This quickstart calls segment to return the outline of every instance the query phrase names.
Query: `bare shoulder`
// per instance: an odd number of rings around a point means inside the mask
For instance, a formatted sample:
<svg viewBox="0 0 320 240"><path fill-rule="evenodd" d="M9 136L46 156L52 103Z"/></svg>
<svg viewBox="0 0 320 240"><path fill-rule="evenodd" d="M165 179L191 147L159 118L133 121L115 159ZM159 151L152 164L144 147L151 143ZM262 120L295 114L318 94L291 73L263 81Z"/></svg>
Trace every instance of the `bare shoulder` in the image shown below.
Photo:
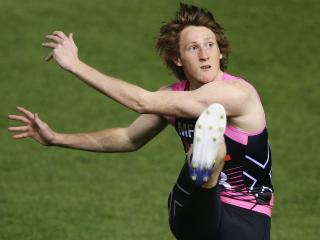
<svg viewBox="0 0 320 240"><path fill-rule="evenodd" d="M241 78L239 78L238 81L236 81L233 83L237 86L239 86L239 88L252 93L257 93L257 91L255 87L249 82L248 81Z"/></svg>
<svg viewBox="0 0 320 240"><path fill-rule="evenodd" d="M251 83L241 78L237 78L233 80L223 81L225 80L217 81L217 85L220 85L221 90L223 88L226 95L229 96L232 101L237 100L248 102L256 102L254 101L260 102L260 98L256 89Z"/></svg>
<svg viewBox="0 0 320 240"><path fill-rule="evenodd" d="M227 107L233 108L232 105L237 105L237 108L246 102L250 96L254 94L254 88L249 84L242 80L235 80L226 81L222 80L217 80L206 84L200 88L198 90L200 94L203 94L203 96L207 96L208 101L216 100ZM212 102L208 102L209 105Z"/></svg>
<svg viewBox="0 0 320 240"><path fill-rule="evenodd" d="M247 131L255 131L260 130L265 124L265 116L263 107L259 96L257 91L253 85L247 81L242 79L236 79L238 80L227 81L223 81L224 86L229 89L230 92L232 92L233 97L231 97L231 101L234 101L233 105L238 107L240 110L238 115L231 116L229 120L232 125L237 127L240 129Z"/></svg>
<svg viewBox="0 0 320 240"><path fill-rule="evenodd" d="M249 102L255 104L260 107L257 108L261 108L262 106L260 97L255 87L249 82L243 79L239 79L238 81L235 81L232 83L238 90L243 92L248 98L248 100Z"/></svg>
<svg viewBox="0 0 320 240"><path fill-rule="evenodd" d="M221 80L216 82L219 84L221 84L222 87L226 88L231 91L240 93L245 94L252 94L256 92L254 86L247 81L243 79L239 78L236 79L227 81Z"/></svg>

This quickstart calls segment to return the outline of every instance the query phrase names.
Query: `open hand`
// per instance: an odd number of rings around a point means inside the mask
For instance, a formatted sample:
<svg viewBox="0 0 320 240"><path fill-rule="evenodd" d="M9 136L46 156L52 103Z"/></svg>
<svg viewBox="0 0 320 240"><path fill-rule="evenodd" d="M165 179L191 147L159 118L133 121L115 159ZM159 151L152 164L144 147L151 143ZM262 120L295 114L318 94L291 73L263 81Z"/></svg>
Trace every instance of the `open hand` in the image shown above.
<svg viewBox="0 0 320 240"><path fill-rule="evenodd" d="M18 121L24 124L22 126L10 127L9 126L8 131L18 133L15 135L13 135L13 139L20 139L30 137L37 141L43 145L52 145L53 142L56 135L56 133L44 122L38 117L38 114L34 113L33 113L22 107L17 107L17 110L21 112L23 114L21 115L8 115L9 119Z"/></svg>
<svg viewBox="0 0 320 240"><path fill-rule="evenodd" d="M52 58L64 69L72 72L76 67L79 61L78 54L78 49L73 39L73 33L70 33L67 37L64 32L60 31L54 31L53 33L46 36L45 39L46 37L47 42L42 43L42 46L47 48L51 48L52 50L46 58L46 61L50 61Z"/></svg>

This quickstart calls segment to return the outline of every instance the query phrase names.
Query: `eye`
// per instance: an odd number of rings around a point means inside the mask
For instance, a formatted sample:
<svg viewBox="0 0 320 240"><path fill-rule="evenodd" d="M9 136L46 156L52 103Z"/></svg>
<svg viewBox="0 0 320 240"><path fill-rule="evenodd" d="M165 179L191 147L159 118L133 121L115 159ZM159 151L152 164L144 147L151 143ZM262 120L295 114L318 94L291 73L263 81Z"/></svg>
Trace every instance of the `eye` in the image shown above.
<svg viewBox="0 0 320 240"><path fill-rule="evenodd" d="M211 48L215 45L214 44L213 42L209 42L205 45L207 45L207 48Z"/></svg>
<svg viewBox="0 0 320 240"><path fill-rule="evenodd" d="M188 51L196 51L198 48L198 46L196 45L192 45L188 47Z"/></svg>

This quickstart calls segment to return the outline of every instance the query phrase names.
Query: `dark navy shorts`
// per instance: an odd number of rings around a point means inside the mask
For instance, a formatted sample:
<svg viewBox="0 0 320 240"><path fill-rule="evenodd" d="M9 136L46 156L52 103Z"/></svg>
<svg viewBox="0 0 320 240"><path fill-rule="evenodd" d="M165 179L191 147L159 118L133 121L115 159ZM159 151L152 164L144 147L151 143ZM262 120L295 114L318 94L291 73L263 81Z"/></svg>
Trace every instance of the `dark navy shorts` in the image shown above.
<svg viewBox="0 0 320 240"><path fill-rule="evenodd" d="M270 236L271 220L269 216L256 212L227 204L221 203L217 186L211 189L205 189L194 185L189 178L189 173L187 163L182 169L176 184L169 196L168 203L170 228L174 236L179 240L269 240Z"/></svg>

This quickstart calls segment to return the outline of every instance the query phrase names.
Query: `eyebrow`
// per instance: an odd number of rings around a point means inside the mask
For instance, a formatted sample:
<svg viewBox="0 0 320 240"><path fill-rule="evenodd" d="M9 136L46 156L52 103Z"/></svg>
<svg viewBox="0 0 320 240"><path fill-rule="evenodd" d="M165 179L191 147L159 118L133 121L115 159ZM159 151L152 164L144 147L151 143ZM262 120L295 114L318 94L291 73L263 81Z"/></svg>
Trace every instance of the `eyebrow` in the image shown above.
<svg viewBox="0 0 320 240"><path fill-rule="evenodd" d="M186 47L187 46L191 44L198 44L198 42L194 41L190 41L192 42L186 43ZM205 41L210 40L215 40L211 37L208 37L204 38Z"/></svg>

